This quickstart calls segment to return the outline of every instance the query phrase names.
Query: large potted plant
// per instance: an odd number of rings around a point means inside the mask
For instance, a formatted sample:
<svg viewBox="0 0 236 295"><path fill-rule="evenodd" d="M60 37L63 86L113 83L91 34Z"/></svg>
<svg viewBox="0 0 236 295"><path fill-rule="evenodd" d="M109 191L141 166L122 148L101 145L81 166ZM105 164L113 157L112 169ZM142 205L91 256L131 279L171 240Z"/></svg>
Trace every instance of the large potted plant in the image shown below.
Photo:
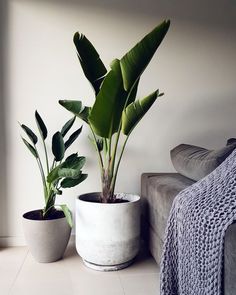
<svg viewBox="0 0 236 295"><path fill-rule="evenodd" d="M56 195L62 195L62 189L73 187L77 185L86 179L87 174L83 174L81 170L85 162L85 157L78 156L77 153L72 154L64 159L67 150L80 134L83 127L81 127L75 131L65 140L66 135L71 128L75 120L75 117L66 122L60 131L56 132L52 137L52 154L53 158L50 166L49 161L49 156L48 149L45 142L48 134L47 127L39 114L36 110L35 117L40 135L44 152L44 162L37 147L38 137L30 128L23 124L20 125L28 137L30 142L23 138L22 139L24 143L35 159L38 165L42 181L45 205L44 208L28 212L23 215L23 226L26 240L30 250L35 259L39 262L52 262L60 259L63 255L69 240L72 224L72 216L70 211L66 204L56 204Z"/></svg>
<svg viewBox="0 0 236 295"><path fill-rule="evenodd" d="M92 268L100 270L110 270L123 268L130 264L139 251L140 219L139 196L127 194L115 194L115 187L119 166L129 137L133 130L158 97L164 95L157 90L144 98L136 100L138 86L141 75L147 66L169 29L170 21L164 21L148 34L127 53L120 60L116 59L110 64L111 69L107 71L96 50L89 40L83 35L77 32L74 36L74 43L76 47L79 60L85 75L93 87L95 94L95 102L92 107L84 106L81 101L69 100L59 100L61 105L88 124L91 130L93 142L97 152L101 175L102 188L101 193L90 193L78 197L76 201L76 246L86 265ZM118 147L121 139L120 153Z"/></svg>

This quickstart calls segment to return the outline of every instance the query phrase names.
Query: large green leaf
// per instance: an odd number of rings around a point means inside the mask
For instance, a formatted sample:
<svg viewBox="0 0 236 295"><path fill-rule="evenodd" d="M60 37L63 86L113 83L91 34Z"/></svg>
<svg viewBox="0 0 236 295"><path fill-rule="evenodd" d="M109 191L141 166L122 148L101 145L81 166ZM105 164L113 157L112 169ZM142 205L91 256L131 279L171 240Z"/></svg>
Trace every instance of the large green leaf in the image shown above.
<svg viewBox="0 0 236 295"><path fill-rule="evenodd" d="M63 106L66 109L71 112L76 116L80 118L87 123L88 123L88 118L90 111L91 108L86 106L83 106L81 101L71 100L59 100L59 104Z"/></svg>
<svg viewBox="0 0 236 295"><path fill-rule="evenodd" d="M170 25L170 20L163 22L148 34L138 43L125 55L122 58L120 62L121 66L122 75L124 83L124 89L129 92L138 78L139 78L147 66L166 34L168 30Z"/></svg>
<svg viewBox="0 0 236 295"><path fill-rule="evenodd" d="M65 160L65 161L60 167L58 171L58 175L61 179L61 177L77 178L80 176L82 167L84 166L86 159L85 157L78 157L73 156L76 154L73 154Z"/></svg>
<svg viewBox="0 0 236 295"><path fill-rule="evenodd" d="M75 186L82 182L86 179L88 175L86 174L80 174L79 177L74 179L75 178L66 178L61 181L61 187L64 188L70 188Z"/></svg>
<svg viewBox="0 0 236 295"><path fill-rule="evenodd" d="M126 104L127 106L134 101L135 101L137 93L139 82L140 79L137 79L132 88L129 94L127 104Z"/></svg>
<svg viewBox="0 0 236 295"><path fill-rule="evenodd" d="M89 118L89 122L91 125L94 131L98 136L106 138L110 138L114 133L118 131L123 110L126 103L127 95L123 88L123 83L120 66L120 61L116 59L111 66L111 71L107 75L96 98L95 104L92 108Z"/></svg>
<svg viewBox="0 0 236 295"><path fill-rule="evenodd" d="M82 125L81 127L74 132L73 132L69 138L65 143L65 150L67 150L71 144L75 141L81 132L82 130Z"/></svg>
<svg viewBox="0 0 236 295"><path fill-rule="evenodd" d="M65 145L63 139L63 138L60 132L56 132L53 136L52 141L52 151L56 161L61 161L63 159L65 151Z"/></svg>
<svg viewBox="0 0 236 295"><path fill-rule="evenodd" d="M69 111L73 113L73 114L77 116L79 115L83 108L82 103L81 101L73 100L59 100L59 104L60 104Z"/></svg>
<svg viewBox="0 0 236 295"><path fill-rule="evenodd" d="M67 221L71 228L72 226L73 228L73 223L72 214L68 207L66 206L68 205L63 204L61 205L57 205L60 206L63 211Z"/></svg>
<svg viewBox="0 0 236 295"><path fill-rule="evenodd" d="M142 99L136 101L127 106L123 112L122 117L122 130L125 135L129 135L138 123L150 108L155 101L159 95L159 91L157 90L148 96Z"/></svg>
<svg viewBox="0 0 236 295"><path fill-rule="evenodd" d="M82 172L78 169L65 168L61 168L58 170L58 174L60 178L65 178L63 177L68 178L66 177L73 178L78 178L81 173Z"/></svg>
<svg viewBox="0 0 236 295"><path fill-rule="evenodd" d="M64 126L62 127L61 131L61 135L64 137L73 125L76 117L74 116L73 118L66 122Z"/></svg>
<svg viewBox="0 0 236 295"><path fill-rule="evenodd" d="M77 115L78 117L87 123L89 123L88 119L90 114L91 108L91 107L84 106L82 111L81 111L79 115Z"/></svg>
<svg viewBox="0 0 236 295"><path fill-rule="evenodd" d="M47 129L45 124L41 117L37 111L35 111L35 117L37 125L41 135L44 140L47 138Z"/></svg>
<svg viewBox="0 0 236 295"><path fill-rule="evenodd" d="M23 125L20 125L34 145L37 143L38 139L34 132L28 127L26 125L22 124Z"/></svg>
<svg viewBox="0 0 236 295"><path fill-rule="evenodd" d="M28 142L23 138L22 139L24 143L35 158L38 158L38 154L35 148Z"/></svg>
<svg viewBox="0 0 236 295"><path fill-rule="evenodd" d="M86 159L85 157L78 157L77 153L75 153L66 158L66 160L62 163L56 167L52 170L50 172L48 175L47 180L48 183L52 183L62 178L62 175L59 175L59 170L63 168L80 170L84 166Z"/></svg>
<svg viewBox="0 0 236 295"><path fill-rule="evenodd" d="M68 168L77 169L81 170L84 165L86 161L86 158L82 156L78 157L79 156L74 157L70 156L71 157L68 157L62 165L62 168Z"/></svg>
<svg viewBox="0 0 236 295"><path fill-rule="evenodd" d="M69 165L73 165L76 161L77 163L78 158L79 160L78 153L74 153L72 154L65 159L65 162L61 163L64 165L64 164Z"/></svg>
<svg viewBox="0 0 236 295"><path fill-rule="evenodd" d="M99 92L100 86L102 82L107 71L96 50L92 44L84 35L77 32L74 36L73 40L76 47L79 60L85 75L92 85L94 89L96 94Z"/></svg>

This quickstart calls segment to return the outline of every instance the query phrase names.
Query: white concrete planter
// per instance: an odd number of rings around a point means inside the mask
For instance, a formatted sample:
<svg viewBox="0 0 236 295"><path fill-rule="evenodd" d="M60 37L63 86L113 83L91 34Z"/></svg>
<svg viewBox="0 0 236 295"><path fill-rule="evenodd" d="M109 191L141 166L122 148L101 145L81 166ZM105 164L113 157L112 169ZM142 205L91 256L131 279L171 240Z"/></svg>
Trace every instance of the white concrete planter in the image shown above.
<svg viewBox="0 0 236 295"><path fill-rule="evenodd" d="M28 245L30 251L35 260L43 263L56 261L62 258L69 240L71 232L71 229L67 222L65 217L61 217L56 219L48 220L38 220L32 219L32 214L40 210L37 210L28 212L23 215L23 227L26 241Z"/></svg>
<svg viewBox="0 0 236 295"><path fill-rule="evenodd" d="M94 269L103 271L116 270L121 269L128 266L139 252L140 238L140 197L136 195L126 194L118 194L118 197L129 201L127 202L121 203L108 204L93 202L98 199L98 193L90 193L79 196L76 200L76 247L77 251L87 266Z"/></svg>

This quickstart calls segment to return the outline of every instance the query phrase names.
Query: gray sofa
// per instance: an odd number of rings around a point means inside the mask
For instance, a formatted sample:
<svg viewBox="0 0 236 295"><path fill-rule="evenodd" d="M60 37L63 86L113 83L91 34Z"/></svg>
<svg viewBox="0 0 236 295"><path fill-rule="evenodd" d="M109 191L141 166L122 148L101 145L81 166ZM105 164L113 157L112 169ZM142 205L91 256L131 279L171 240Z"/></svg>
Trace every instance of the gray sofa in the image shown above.
<svg viewBox="0 0 236 295"><path fill-rule="evenodd" d="M148 243L150 252L159 266L160 263L165 230L169 214L174 198L180 191L196 182L188 178L177 173L144 173L141 178L141 193L143 202L142 227L142 236ZM236 223L228 227L225 237L223 271L223 295L236 295Z"/></svg>

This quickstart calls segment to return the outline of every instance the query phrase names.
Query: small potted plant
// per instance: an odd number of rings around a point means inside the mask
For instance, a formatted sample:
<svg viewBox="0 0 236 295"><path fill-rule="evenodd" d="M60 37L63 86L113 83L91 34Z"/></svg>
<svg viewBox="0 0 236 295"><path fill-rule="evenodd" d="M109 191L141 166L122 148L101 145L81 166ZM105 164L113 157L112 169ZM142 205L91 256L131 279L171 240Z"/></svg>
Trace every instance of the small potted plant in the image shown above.
<svg viewBox="0 0 236 295"><path fill-rule="evenodd" d="M130 134L158 97L164 95L157 90L145 97L136 100L138 86L141 75L147 66L169 29L170 21L164 21L149 33L126 54L120 60L116 59L110 64L111 69L107 71L96 50L89 40L83 35L77 32L74 36L74 43L76 47L79 60L85 75L93 87L95 94L95 102L92 107L84 106L81 101L69 100L59 100L61 105L88 124L91 130L92 139L97 152L101 175L102 189L100 193L90 193L79 196L76 201L76 246L86 265L97 270L114 270L124 268L130 264L139 251L140 219L139 196L125 193L119 194L114 192L119 166ZM118 148L119 142L122 142L120 152Z"/></svg>
<svg viewBox="0 0 236 295"><path fill-rule="evenodd" d="M30 250L35 259L39 262L52 262L56 261L62 257L68 243L71 231L72 223L72 216L70 211L66 204L56 204L56 196L62 194L62 189L76 186L87 178L87 174L83 174L81 170L85 163L85 157L80 156L76 153L74 153L64 159L66 151L77 138L81 132L82 126L74 132L65 141L65 137L75 121L75 116L67 122L60 131L56 132L52 137L52 150L53 160L51 165L49 165L49 156L48 149L45 142L48 134L47 127L39 114L36 110L35 117L44 150L44 165L37 146L38 141L38 137L30 128L23 124L19 124L31 142L22 137L24 143L31 153L37 162L41 177L43 188L45 205L44 208L28 212L23 215L23 226L26 240Z"/></svg>

